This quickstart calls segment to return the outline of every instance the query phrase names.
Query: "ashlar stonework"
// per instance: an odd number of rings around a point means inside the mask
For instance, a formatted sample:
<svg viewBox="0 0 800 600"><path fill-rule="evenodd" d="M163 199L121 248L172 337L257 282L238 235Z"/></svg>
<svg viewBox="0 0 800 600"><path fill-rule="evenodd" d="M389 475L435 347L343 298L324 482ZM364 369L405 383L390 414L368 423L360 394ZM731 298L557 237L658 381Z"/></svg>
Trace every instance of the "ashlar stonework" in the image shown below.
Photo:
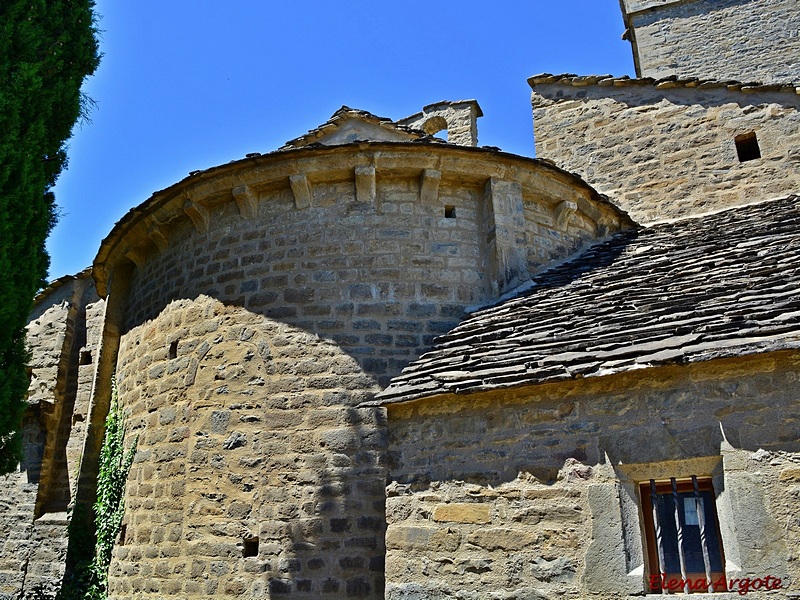
<svg viewBox="0 0 800 600"><path fill-rule="evenodd" d="M637 76L660 78L672 76L769 83L785 83L800 80L800 14L794 0L620 0L626 27L625 37L632 43Z"/></svg>
<svg viewBox="0 0 800 600"><path fill-rule="evenodd" d="M640 79L538 75L530 78L538 155L548 157L593 183L598 190L614 198L637 222L646 223L668 220L750 203L757 199L775 198L800 188L800 99L793 85L750 86L738 83ZM737 151L737 140L751 134L760 155L757 160L742 160Z"/></svg>

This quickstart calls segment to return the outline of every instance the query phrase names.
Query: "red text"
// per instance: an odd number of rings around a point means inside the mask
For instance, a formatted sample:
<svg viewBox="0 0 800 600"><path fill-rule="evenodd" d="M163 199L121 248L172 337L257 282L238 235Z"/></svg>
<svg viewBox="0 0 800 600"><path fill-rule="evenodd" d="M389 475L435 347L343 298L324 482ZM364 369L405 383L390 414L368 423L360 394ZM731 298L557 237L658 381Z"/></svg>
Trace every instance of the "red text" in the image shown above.
<svg viewBox="0 0 800 600"><path fill-rule="evenodd" d="M666 574L650 575L650 590L663 589L674 591L688 589L689 591L714 590L722 590L727 589L731 591L735 591L742 596L753 590L776 590L782 588L782 579L771 575L761 578L734 578L727 582L724 576L710 582L704 578L687 579L677 578L667 578Z"/></svg>

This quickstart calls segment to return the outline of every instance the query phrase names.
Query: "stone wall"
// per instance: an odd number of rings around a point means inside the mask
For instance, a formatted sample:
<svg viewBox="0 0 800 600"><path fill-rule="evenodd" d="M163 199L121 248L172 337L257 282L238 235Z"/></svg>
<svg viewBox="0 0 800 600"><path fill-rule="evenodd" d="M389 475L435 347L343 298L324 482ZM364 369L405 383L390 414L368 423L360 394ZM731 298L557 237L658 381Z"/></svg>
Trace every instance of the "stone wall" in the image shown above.
<svg viewBox="0 0 800 600"><path fill-rule="evenodd" d="M125 334L120 351L118 378L122 406L129 415L128 446L138 434L138 448L126 491L125 531L115 551L110 580L113 598L211 597L382 598L385 459L385 419L381 410L356 408L377 389L372 379L361 372L357 362L328 341L289 325L204 297L173 302L160 315Z"/></svg>
<svg viewBox="0 0 800 600"><path fill-rule="evenodd" d="M487 301L527 278L527 270L535 272L554 259L561 259L621 226L605 221L612 209L581 201L577 187L550 180L544 171L507 166L486 156L459 161L459 174L422 168L429 160L419 161L416 156L378 152L378 156L393 168L371 170L374 188L368 201L361 199L352 172L321 173L308 166L308 205L301 205L283 177L277 190L266 169L254 170L262 180L252 184L256 212L246 219L233 201L215 206L206 231L199 232L187 217L169 229L169 246L142 259L133 279L128 318L129 326L153 317L172 300L207 295L335 341L383 385L429 345L434 337L453 328L466 306ZM518 180L505 182L480 173L503 167ZM206 201L200 192L194 195L197 204ZM331 168L320 159L318 170ZM255 186L272 186L262 193ZM358 156L345 159L358 163Z"/></svg>
<svg viewBox="0 0 800 600"><path fill-rule="evenodd" d="M765 92L731 91L724 87L708 88L655 86L646 82L624 81L612 86L588 82L583 77L574 86L570 78L531 78L537 155L579 174L603 193L607 194L636 220L645 223L711 211L794 192L800 187L800 100L794 92ZM740 162L735 137L755 132L761 158Z"/></svg>
<svg viewBox="0 0 800 600"><path fill-rule="evenodd" d="M215 212L214 223L206 235L198 235L190 221L170 233L171 249L144 265L135 276L129 314L131 322L140 322L174 298L193 298L203 293L333 340L347 348L369 372L385 382L432 341L433 337L455 326L465 306L485 297L482 269L483 254L478 244L478 199L472 191L442 190L442 196L455 206L457 219L445 219L442 206L421 206L417 201L416 180L381 185L377 204L356 204L352 182L315 187L316 207L298 212L289 190L262 201L257 220L242 220L233 202Z"/></svg>
<svg viewBox="0 0 800 600"><path fill-rule="evenodd" d="M790 586L783 593L798 592L797 549L800 545L800 528L791 514L800 490L797 477L800 464L800 397L796 390L800 353L786 352L764 356L648 370L646 375L636 373L489 393L445 397L389 406L389 484L387 488L387 598L610 598L641 594L645 587L637 482L687 475L713 476L729 577L782 577Z"/></svg>
<svg viewBox="0 0 800 600"><path fill-rule="evenodd" d="M637 76L660 78L671 76L750 82L785 82L800 81L800 14L795 0L669 0L623 0L622 5L627 25L631 29Z"/></svg>
<svg viewBox="0 0 800 600"><path fill-rule="evenodd" d="M12 596L25 590L26 598L54 598L64 574L67 549L67 530L75 495L93 379L92 353L98 344L103 321L104 303L97 298L89 273L85 272L73 277L65 277L55 283L38 297L27 326L27 342L32 355L29 365L31 374L24 428L26 456L17 473L5 476L6 483L0 490L0 531L4 531L5 539L0 546L0 593Z"/></svg>
<svg viewBox="0 0 800 600"><path fill-rule="evenodd" d="M25 453L24 461L20 466L19 472L6 475L0 478L0 529L3 533L3 538L0 542L0 597L14 598L23 588L29 558L34 544L32 537L34 514L44 443L44 431L37 419L27 416L23 424L24 448Z"/></svg>
<svg viewBox="0 0 800 600"><path fill-rule="evenodd" d="M457 160L459 176L444 164L452 149L424 150L421 166L418 152L387 147L368 151L378 167L351 165L364 158L350 149L324 150L316 162L308 152L303 176L289 185L279 155L191 188L174 190L180 212L162 231L164 246L144 252L128 249L124 255L137 263L128 280L129 294L116 363L120 403L129 416L129 445L139 435L138 448L126 491L125 529L110 568L113 598L209 597L376 598L384 597L386 425L383 409L360 408L393 375L432 343L433 337L454 327L467 304L484 301L522 282L527 273L620 227L625 216L594 198L588 201L581 182L538 163L506 164L506 158L483 152ZM166 222L163 207L152 218ZM435 158L443 168L429 168Z"/></svg>

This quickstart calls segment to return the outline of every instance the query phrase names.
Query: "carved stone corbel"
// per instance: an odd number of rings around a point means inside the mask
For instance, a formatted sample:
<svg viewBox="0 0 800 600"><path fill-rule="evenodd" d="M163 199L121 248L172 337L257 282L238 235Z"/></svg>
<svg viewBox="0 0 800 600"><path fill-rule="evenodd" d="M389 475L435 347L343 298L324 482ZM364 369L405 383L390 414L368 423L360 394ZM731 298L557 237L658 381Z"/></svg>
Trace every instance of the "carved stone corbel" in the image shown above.
<svg viewBox="0 0 800 600"><path fill-rule="evenodd" d="M147 228L147 236L156 247L160 253L163 253L166 249L168 245L168 239L159 225L153 224Z"/></svg>
<svg viewBox="0 0 800 600"><path fill-rule="evenodd" d="M370 203L375 201L376 197L376 170L374 166L359 166L355 168L355 178L356 198L358 202Z"/></svg>
<svg viewBox="0 0 800 600"><path fill-rule="evenodd" d="M420 181L420 199L423 204L434 204L438 203L439 193L439 188L441 180L441 172L434 169L424 169Z"/></svg>
<svg viewBox="0 0 800 600"><path fill-rule="evenodd" d="M298 174L289 176L289 181L295 201L295 205L297 209L303 209L311 206L312 200L312 191L306 175L302 174Z"/></svg>
<svg viewBox="0 0 800 600"><path fill-rule="evenodd" d="M564 200L555 207L555 214L558 231L566 231L569 222L572 216L577 212L578 206L574 201Z"/></svg>
<svg viewBox="0 0 800 600"><path fill-rule="evenodd" d="M240 185L232 188L232 194L237 204L241 218L246 219L251 219L256 216L258 204L258 198L247 185Z"/></svg>
<svg viewBox="0 0 800 600"><path fill-rule="evenodd" d="M190 217L198 233L205 233L208 229L210 221L210 215L208 210L201 205L189 199L184 202L183 211Z"/></svg>
<svg viewBox="0 0 800 600"><path fill-rule="evenodd" d="M125 256L139 268L143 266L145 262L145 254L140 250L136 248L129 248L126 253Z"/></svg>

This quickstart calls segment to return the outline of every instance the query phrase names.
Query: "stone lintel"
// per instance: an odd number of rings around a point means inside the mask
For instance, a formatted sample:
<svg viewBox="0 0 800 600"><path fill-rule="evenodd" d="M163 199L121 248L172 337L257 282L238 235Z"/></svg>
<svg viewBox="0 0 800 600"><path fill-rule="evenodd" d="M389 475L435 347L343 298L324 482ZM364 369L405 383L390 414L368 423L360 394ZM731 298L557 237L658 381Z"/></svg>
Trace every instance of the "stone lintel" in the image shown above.
<svg viewBox="0 0 800 600"><path fill-rule="evenodd" d="M311 206L312 200L312 192L311 187L305 174L289 175L289 180L295 201L295 205L297 209L303 209Z"/></svg>
<svg viewBox="0 0 800 600"><path fill-rule="evenodd" d="M530 280L527 258L526 225L522 197L522 188L521 183L490 178L484 189L484 206L486 226L486 240L490 279L493 294L499 296Z"/></svg>
<svg viewBox="0 0 800 600"><path fill-rule="evenodd" d="M247 185L240 185L232 188L232 194L237 204L241 218L246 219L253 219L256 215L258 203L258 198Z"/></svg>
<svg viewBox="0 0 800 600"><path fill-rule="evenodd" d="M355 169L355 178L356 198L358 202L371 203L375 201L376 195L376 170L374 166L357 166Z"/></svg>
<svg viewBox="0 0 800 600"><path fill-rule="evenodd" d="M203 233L207 231L210 223L210 215L207 209L201 205L187 198L183 206L184 212L190 217L198 233Z"/></svg>
<svg viewBox="0 0 800 600"><path fill-rule="evenodd" d="M561 232L566 231L568 225L571 218L577 211L578 207L577 203L566 200L558 204L555 209L555 215L558 228Z"/></svg>
<svg viewBox="0 0 800 600"><path fill-rule="evenodd" d="M441 179L441 172L434 169L424 169L420 181L420 199L423 204L435 204L438 202L439 194L439 187Z"/></svg>

